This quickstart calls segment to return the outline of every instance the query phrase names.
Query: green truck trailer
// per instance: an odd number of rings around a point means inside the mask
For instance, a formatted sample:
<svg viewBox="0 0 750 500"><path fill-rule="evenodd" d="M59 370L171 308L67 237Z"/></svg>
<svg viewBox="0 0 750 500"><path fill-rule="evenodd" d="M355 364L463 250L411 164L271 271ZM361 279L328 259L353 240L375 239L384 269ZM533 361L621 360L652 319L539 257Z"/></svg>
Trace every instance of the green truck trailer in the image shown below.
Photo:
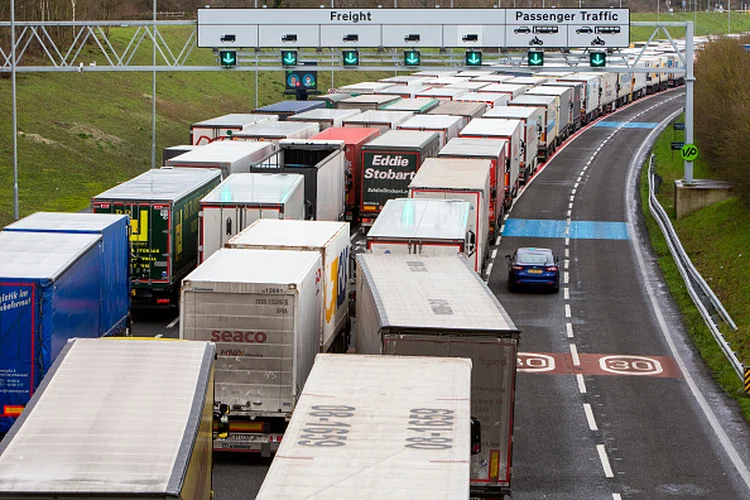
<svg viewBox="0 0 750 500"><path fill-rule="evenodd" d="M179 301L179 286L181 281L197 264L199 241L198 216L201 199L221 182L221 171L217 169L206 169L165 167L148 171L92 198L93 213L107 213L128 214L130 218L132 305L176 306Z"/></svg>

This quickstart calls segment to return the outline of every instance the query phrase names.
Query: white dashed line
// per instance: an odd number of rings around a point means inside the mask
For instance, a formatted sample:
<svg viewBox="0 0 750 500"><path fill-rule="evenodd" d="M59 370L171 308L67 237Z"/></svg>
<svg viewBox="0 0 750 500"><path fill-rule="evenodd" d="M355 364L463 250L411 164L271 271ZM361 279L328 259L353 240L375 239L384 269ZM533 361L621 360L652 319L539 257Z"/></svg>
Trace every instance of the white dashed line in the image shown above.
<svg viewBox="0 0 750 500"><path fill-rule="evenodd" d="M592 409L590 404L584 403L583 407L590 430L594 431L598 431L598 427L593 414Z"/></svg>
<svg viewBox="0 0 750 500"><path fill-rule="evenodd" d="M577 184L581 182L582 178L582 175L579 175L578 179L577 177Z"/></svg>
<svg viewBox="0 0 750 500"><path fill-rule="evenodd" d="M570 344L569 346L574 366L580 366L580 360L577 349L575 344Z"/></svg>
<svg viewBox="0 0 750 500"><path fill-rule="evenodd" d="M574 336L572 324L572 323L567 322L569 323L566 323L566 336L569 338L573 338Z"/></svg>
<svg viewBox="0 0 750 500"><path fill-rule="evenodd" d="M568 246L569 246L570 240L569 236L568 238L567 236L565 239L565 245Z"/></svg>
<svg viewBox="0 0 750 500"><path fill-rule="evenodd" d="M602 464L603 470L604 468L605 477L610 478L614 477L607 454L605 448L603 444L598 444L600 445L596 445L600 460Z"/></svg>
<svg viewBox="0 0 750 500"><path fill-rule="evenodd" d="M498 249L497 248L493 250L491 254L491 258L492 260L496 259L497 253L498 253Z"/></svg>
<svg viewBox="0 0 750 500"><path fill-rule="evenodd" d="M569 209L572 209L574 204L575 203L571 202L569 204Z"/></svg>
<svg viewBox="0 0 750 500"><path fill-rule="evenodd" d="M173 328L178 322L179 324L179 315L178 317L168 324L166 328L169 329Z"/></svg>
<svg viewBox="0 0 750 500"><path fill-rule="evenodd" d="M163 336L163 334L162 333L155 335L154 339L155 338L162 338Z"/></svg>
<svg viewBox="0 0 750 500"><path fill-rule="evenodd" d="M576 374L576 378L578 386L579 392L582 394L586 394L587 390L584 379L582 374Z"/></svg>
<svg viewBox="0 0 750 500"><path fill-rule="evenodd" d="M569 267L569 259L565 259L564 262L564 269L566 269L566 271Z"/></svg>
<svg viewBox="0 0 750 500"><path fill-rule="evenodd" d="M566 285L569 281L569 274L568 272L564 272L563 276L563 280Z"/></svg>
<svg viewBox="0 0 750 500"><path fill-rule="evenodd" d="M580 183L581 182L576 182L574 185L574 190L577 189Z"/></svg>
<svg viewBox="0 0 750 500"><path fill-rule="evenodd" d="M613 500L621 500L621 495L618 493L613 493L612 496L613 496Z"/></svg>
<svg viewBox="0 0 750 500"><path fill-rule="evenodd" d="M570 198L570 202L574 202L575 198L575 195L571 195Z"/></svg>
<svg viewBox="0 0 750 500"><path fill-rule="evenodd" d="M565 317L567 318L571 318L571 309L569 304L565 304Z"/></svg>
<svg viewBox="0 0 750 500"><path fill-rule="evenodd" d="M569 288L567 287L566 286L563 290L564 294L564 300L569 300Z"/></svg>
<svg viewBox="0 0 750 500"><path fill-rule="evenodd" d="M577 191L577 189L575 188L571 191L572 195L575 195Z"/></svg>
<svg viewBox="0 0 750 500"><path fill-rule="evenodd" d="M567 212L567 217L569 221L572 215L572 210L569 209Z"/></svg>
<svg viewBox="0 0 750 500"><path fill-rule="evenodd" d="M501 236L498 236L496 239L495 244L496 246L500 245L501 240ZM505 226L501 226L501 233L502 231L504 227Z"/></svg>
<svg viewBox="0 0 750 500"><path fill-rule="evenodd" d="M494 263L490 262L487 267L486 270L486 275L488 279L490 277L493 264Z"/></svg>
<svg viewBox="0 0 750 500"><path fill-rule="evenodd" d="M568 216L566 219L566 225L568 225L568 227L571 223L571 217Z"/></svg>
<svg viewBox="0 0 750 500"><path fill-rule="evenodd" d="M569 248L565 248L565 257L568 258L569 258Z"/></svg>

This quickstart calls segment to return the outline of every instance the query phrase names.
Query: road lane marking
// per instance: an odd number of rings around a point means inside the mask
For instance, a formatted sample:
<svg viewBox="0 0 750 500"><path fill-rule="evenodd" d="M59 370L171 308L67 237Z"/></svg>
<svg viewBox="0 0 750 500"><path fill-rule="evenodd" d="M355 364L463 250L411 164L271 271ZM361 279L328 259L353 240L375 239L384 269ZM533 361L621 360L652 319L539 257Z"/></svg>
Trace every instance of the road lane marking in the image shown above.
<svg viewBox="0 0 750 500"><path fill-rule="evenodd" d="M590 403L584 403L583 406L586 417L589 427L591 431L598 431L598 426L595 420Z"/></svg>
<svg viewBox="0 0 750 500"><path fill-rule="evenodd" d="M575 203L571 202L569 204L569 209L572 209L574 204Z"/></svg>
<svg viewBox="0 0 750 500"><path fill-rule="evenodd" d="M569 248L566 248L565 251L565 257L568 258L569 258Z"/></svg>
<svg viewBox="0 0 750 500"><path fill-rule="evenodd" d="M569 267L569 259L564 259L564 269L566 269L566 271Z"/></svg>
<svg viewBox="0 0 750 500"><path fill-rule="evenodd" d="M488 279L491 274L491 272L493 264L491 261L488 265L486 271L486 275Z"/></svg>
<svg viewBox="0 0 750 500"><path fill-rule="evenodd" d="M567 318L571 318L571 309L569 304L565 304L565 317Z"/></svg>
<svg viewBox="0 0 750 500"><path fill-rule="evenodd" d="M579 393L583 394L587 394L587 390L584 379L583 374L576 374L577 386L578 384Z"/></svg>
<svg viewBox="0 0 750 500"><path fill-rule="evenodd" d="M610 478L614 477L608 457L605 448L603 444L596 445L596 446L603 469L604 469L605 477Z"/></svg>
<svg viewBox="0 0 750 500"><path fill-rule="evenodd" d="M564 272L564 282L566 285L569 281L569 274L566 270L566 272Z"/></svg>
<svg viewBox="0 0 750 500"><path fill-rule="evenodd" d="M572 323L568 322L567 324L566 322L566 334L568 338L573 338L574 336L573 330Z"/></svg>
<svg viewBox="0 0 750 500"><path fill-rule="evenodd" d="M570 238L568 237L566 237L565 240L565 245L568 246L570 242Z"/></svg>
<svg viewBox="0 0 750 500"><path fill-rule="evenodd" d="M574 366L580 366L581 364L576 345L574 344L569 344L570 351Z"/></svg>
<svg viewBox="0 0 750 500"><path fill-rule="evenodd" d="M163 336L163 334L162 333L155 335L154 339L155 338L162 338Z"/></svg>
<svg viewBox="0 0 750 500"><path fill-rule="evenodd" d="M179 316L176 318L165 327L168 329L170 329L174 327L179 321Z"/></svg>
<svg viewBox="0 0 750 500"><path fill-rule="evenodd" d="M613 496L613 500L621 500L621 495L618 493L613 493L612 496Z"/></svg>
<svg viewBox="0 0 750 500"><path fill-rule="evenodd" d="M497 248L492 251L491 258L493 261L496 257L498 252L498 249Z"/></svg>
<svg viewBox="0 0 750 500"><path fill-rule="evenodd" d="M564 291L564 300L569 300L569 288L567 287L565 287L563 291Z"/></svg>

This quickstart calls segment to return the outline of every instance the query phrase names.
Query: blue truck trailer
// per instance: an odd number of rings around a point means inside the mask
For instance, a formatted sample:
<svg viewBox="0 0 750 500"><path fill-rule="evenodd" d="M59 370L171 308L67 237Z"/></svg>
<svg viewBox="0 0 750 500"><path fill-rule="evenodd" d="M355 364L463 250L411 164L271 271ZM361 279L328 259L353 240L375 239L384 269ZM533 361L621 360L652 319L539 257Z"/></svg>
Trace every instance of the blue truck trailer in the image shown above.
<svg viewBox="0 0 750 500"><path fill-rule="evenodd" d="M101 234L42 232L4 231L0 233L0 434L7 432L33 394L54 360L69 338L98 338L103 330L102 304L110 300L110 294L103 292L102 282L106 273L103 255L105 238Z"/></svg>

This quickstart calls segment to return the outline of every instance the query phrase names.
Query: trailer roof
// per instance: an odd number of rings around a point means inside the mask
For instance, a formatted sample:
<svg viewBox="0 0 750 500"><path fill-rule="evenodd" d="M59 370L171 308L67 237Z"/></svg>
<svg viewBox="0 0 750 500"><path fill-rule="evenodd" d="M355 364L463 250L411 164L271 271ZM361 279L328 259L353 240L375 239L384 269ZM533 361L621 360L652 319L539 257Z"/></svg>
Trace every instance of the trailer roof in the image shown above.
<svg viewBox="0 0 750 500"><path fill-rule="evenodd" d="M438 157L473 157L497 159L504 154L507 141L506 139L494 139L472 138L457 137L450 140L438 153Z"/></svg>
<svg viewBox="0 0 750 500"><path fill-rule="evenodd" d="M405 130L389 130L389 131L367 143L363 148L370 149L387 150L388 148L423 149L427 147L431 142L439 140L439 135L435 132Z"/></svg>
<svg viewBox="0 0 750 500"><path fill-rule="evenodd" d="M518 84L502 83L493 83L481 89L481 92L509 93L513 93L519 90L527 90L532 87L529 85Z"/></svg>
<svg viewBox="0 0 750 500"><path fill-rule="evenodd" d="M287 117L287 121L323 120L344 119L358 115L361 111L357 109L345 109L323 108L318 108Z"/></svg>
<svg viewBox="0 0 750 500"><path fill-rule="evenodd" d="M300 112L325 106L324 101L307 101L285 100L258 108L254 111L259 112L267 113L282 112Z"/></svg>
<svg viewBox="0 0 750 500"><path fill-rule="evenodd" d="M518 76L506 82L513 84L531 85L532 86L539 85L547 81L549 78L534 76Z"/></svg>
<svg viewBox="0 0 750 500"><path fill-rule="evenodd" d="M274 149L274 144L266 142L222 140L212 142L189 151L167 161L167 165L178 166L182 164L207 164L211 165L220 164L230 164L259 154L266 155L271 154ZM261 123L285 123L283 122L268 122Z"/></svg>
<svg viewBox="0 0 750 500"><path fill-rule="evenodd" d="M227 242L226 247L261 246L266 245L284 247L306 247L311 249L327 246L336 234L345 231L348 239L349 229L349 222L321 221L281 219L258 219Z"/></svg>
<svg viewBox="0 0 750 500"><path fill-rule="evenodd" d="M423 98L405 98L388 105L383 109L391 111L410 111L414 112L425 113L430 110L433 109L439 105L441 101L437 99Z"/></svg>
<svg viewBox="0 0 750 500"><path fill-rule="evenodd" d="M47 232L52 232L56 231L65 232L79 232L83 233L100 232L120 220L128 217L127 215L119 214L70 213L62 212L36 212L5 227L4 230L8 231L19 230L34 230L41 229Z"/></svg>
<svg viewBox="0 0 750 500"><path fill-rule="evenodd" d="M286 137L290 134L309 129L319 128L318 123L287 121L268 121L258 123L250 126L241 131L234 134L234 137Z"/></svg>
<svg viewBox="0 0 750 500"><path fill-rule="evenodd" d="M215 350L211 343L158 340L141 340L77 339L67 344L29 405L0 446L0 497L18 498L23 493L56 493L79 498L104 495L144 495L179 496L200 424Z"/></svg>
<svg viewBox="0 0 750 500"><path fill-rule="evenodd" d="M221 169L190 168L162 167L163 168L149 170L92 198L97 201L116 200L143 200L167 202L178 200L199 188L221 177Z"/></svg>
<svg viewBox="0 0 750 500"><path fill-rule="evenodd" d="M372 239L400 239L407 240L412 238L429 240L436 239L464 240L466 236L470 206L469 202L461 200L453 200L422 198L401 198L388 200L367 235L368 241Z"/></svg>
<svg viewBox="0 0 750 500"><path fill-rule="evenodd" d="M213 283L219 282L230 283L264 283L282 285L295 285L301 282L313 266L319 265L320 253L312 251L291 252L282 250L274 250L221 248L214 253L186 277L183 281Z"/></svg>
<svg viewBox="0 0 750 500"><path fill-rule="evenodd" d="M271 120L273 115L265 114L241 113L233 113L195 123L193 123L192 127L212 127L219 128L242 127L259 122Z"/></svg>
<svg viewBox="0 0 750 500"><path fill-rule="evenodd" d="M506 136L512 135L518 128L524 126L523 120L491 118L478 118L470 121L460 132L460 136L481 135Z"/></svg>
<svg viewBox="0 0 750 500"><path fill-rule="evenodd" d="M561 96L564 94L573 92L571 88L567 86L552 85L548 85L544 84L546 85L541 85L528 90L526 95L546 95Z"/></svg>
<svg viewBox="0 0 750 500"><path fill-rule="evenodd" d="M299 174L269 173L239 173L229 175L222 183L200 200L201 204L215 205L258 204L284 204L299 186L303 184L304 176Z"/></svg>
<svg viewBox="0 0 750 500"><path fill-rule="evenodd" d="M0 278L37 279L46 279L55 280L78 259L101 240L101 235L97 234L65 233L45 232L1 231L0 236Z"/></svg>
<svg viewBox="0 0 750 500"><path fill-rule="evenodd" d="M456 70L422 70L418 72L412 73L412 76L417 76L421 78L430 77L448 77L457 75L460 72Z"/></svg>
<svg viewBox="0 0 750 500"><path fill-rule="evenodd" d="M341 140L348 144L357 144L366 139L376 137L380 132L378 128L360 127L330 127L310 138L310 140Z"/></svg>
<svg viewBox="0 0 750 500"><path fill-rule="evenodd" d="M381 328L441 330L467 330L500 333L514 333L518 330L494 294L473 270L467 260L463 256L392 255L359 254L357 259L363 278L371 285Z"/></svg>
<svg viewBox="0 0 750 500"><path fill-rule="evenodd" d="M478 114L482 114L486 109L486 105L479 103L456 101L444 101L435 108L427 112L431 115L436 114L445 114L470 117Z"/></svg>
<svg viewBox="0 0 750 500"><path fill-rule="evenodd" d="M435 500L468 500L470 474L469 437L471 361L465 358L318 354L283 440L258 494L257 500L326 498L384 500L402 500L420 498ZM448 431L442 431L444 439L451 439L450 445L433 449L409 445L410 439L419 437L408 417L415 408L439 408L440 412L455 416ZM339 423L346 429L344 446L304 446L303 436L311 426ZM334 408L353 408L334 417L320 417L318 405Z"/></svg>
<svg viewBox="0 0 750 500"><path fill-rule="evenodd" d="M362 104L363 105L381 105L399 100L397 99L401 98L395 95L375 94L363 94L340 101L338 105L346 105L346 106ZM386 90L385 88L378 91ZM387 87L391 88L392 86Z"/></svg>
<svg viewBox="0 0 750 500"><path fill-rule="evenodd" d="M455 99L459 101L478 102L495 103L499 101L506 100L510 99L508 93L490 92L469 92L469 93L459 96Z"/></svg>
<svg viewBox="0 0 750 500"><path fill-rule="evenodd" d="M509 105L539 105L541 104L545 106L556 102L554 96L540 95L528 94L524 94L513 99L509 101Z"/></svg>
<svg viewBox="0 0 750 500"><path fill-rule="evenodd" d="M415 96L419 98L426 97L449 97L453 98L464 94L468 92L468 89L457 88L437 87L433 87L426 90L416 93Z"/></svg>
<svg viewBox="0 0 750 500"><path fill-rule="evenodd" d="M417 115L398 125L399 129L420 129L441 130L448 129L463 121L463 117L452 115L443 115L435 114L427 115L422 114Z"/></svg>
<svg viewBox="0 0 750 500"><path fill-rule="evenodd" d="M442 88L449 89L464 89L470 91L474 91L483 87L487 86L490 82L481 82L468 79L464 79L464 81L448 85Z"/></svg>
<svg viewBox="0 0 750 500"><path fill-rule="evenodd" d="M339 91L358 93L374 93L375 91L383 89L393 85L393 83L385 82L359 82L352 84L339 87L338 88Z"/></svg>
<svg viewBox="0 0 750 500"><path fill-rule="evenodd" d="M398 75L396 76L380 79L377 81L384 83L396 84L416 82L424 82L426 78L424 76L408 75Z"/></svg>
<svg viewBox="0 0 750 500"><path fill-rule="evenodd" d="M484 118L509 118L526 119L537 113L544 113L545 109L541 107L533 108L535 107L515 106L497 106L485 112Z"/></svg>
<svg viewBox="0 0 750 500"><path fill-rule="evenodd" d="M420 91L428 89L429 87L422 84L413 83L411 84L404 84L394 85L384 89L377 91L375 95L384 95L391 96L400 95L405 93L409 94L413 94Z"/></svg>
<svg viewBox="0 0 750 500"><path fill-rule="evenodd" d="M472 78L472 81L481 81L490 83L495 82L493 83L498 83L513 79L515 77L511 75L499 74L489 74L487 75L478 76Z"/></svg>
<svg viewBox="0 0 750 500"><path fill-rule="evenodd" d="M403 111L369 110L367 110L354 117L344 120L344 124L369 124L373 123L388 124L399 124L411 117L414 113Z"/></svg>
<svg viewBox="0 0 750 500"><path fill-rule="evenodd" d="M486 159L444 158L426 158L409 185L409 189L443 188L461 190L482 190L489 185L490 172L492 164L490 160Z"/></svg>

